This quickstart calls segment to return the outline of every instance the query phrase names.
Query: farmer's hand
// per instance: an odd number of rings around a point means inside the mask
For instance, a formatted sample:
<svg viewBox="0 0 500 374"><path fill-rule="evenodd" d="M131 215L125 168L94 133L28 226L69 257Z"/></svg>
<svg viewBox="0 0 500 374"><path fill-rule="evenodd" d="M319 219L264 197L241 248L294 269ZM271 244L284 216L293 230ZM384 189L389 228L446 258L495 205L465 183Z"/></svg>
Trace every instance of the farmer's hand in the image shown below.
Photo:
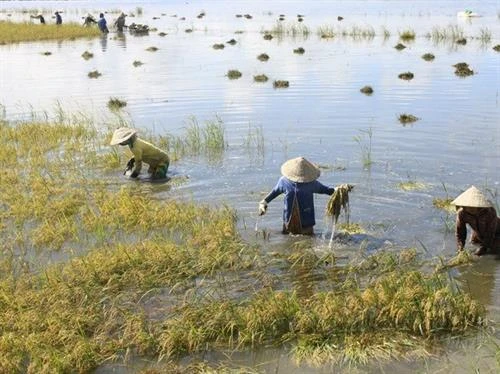
<svg viewBox="0 0 500 374"><path fill-rule="evenodd" d="M132 178L137 178L139 174L139 173L135 171L129 176Z"/></svg>
<svg viewBox="0 0 500 374"><path fill-rule="evenodd" d="M264 200L262 200L259 204L258 211L259 209L259 216L261 216L265 214L267 209L267 202Z"/></svg>
<svg viewBox="0 0 500 374"><path fill-rule="evenodd" d="M131 157L127 163L127 169L130 170L134 167L135 161L135 157Z"/></svg>

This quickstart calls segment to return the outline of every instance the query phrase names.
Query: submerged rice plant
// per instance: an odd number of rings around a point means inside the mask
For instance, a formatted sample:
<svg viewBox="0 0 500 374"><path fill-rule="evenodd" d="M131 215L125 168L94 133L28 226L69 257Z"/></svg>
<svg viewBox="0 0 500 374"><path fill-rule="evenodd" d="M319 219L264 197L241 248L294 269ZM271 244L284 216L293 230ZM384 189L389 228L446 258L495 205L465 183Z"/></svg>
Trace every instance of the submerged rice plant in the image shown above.
<svg viewBox="0 0 500 374"><path fill-rule="evenodd" d="M403 124L403 125L416 122L419 118L411 114L403 113L401 114L400 114L398 118L399 122Z"/></svg>
<svg viewBox="0 0 500 374"><path fill-rule="evenodd" d="M113 97L111 98L110 98L107 105L110 110L118 110L126 106L127 105L126 101L120 100L119 98Z"/></svg>
<svg viewBox="0 0 500 374"><path fill-rule="evenodd" d="M234 70L229 70L226 75L227 75L228 78L232 80L237 79L239 79L242 75L242 73L240 71L236 70L232 69Z"/></svg>
<svg viewBox="0 0 500 374"><path fill-rule="evenodd" d="M409 29L401 32L399 34L400 39L404 41L410 41L415 39L416 35L415 31L413 29Z"/></svg>

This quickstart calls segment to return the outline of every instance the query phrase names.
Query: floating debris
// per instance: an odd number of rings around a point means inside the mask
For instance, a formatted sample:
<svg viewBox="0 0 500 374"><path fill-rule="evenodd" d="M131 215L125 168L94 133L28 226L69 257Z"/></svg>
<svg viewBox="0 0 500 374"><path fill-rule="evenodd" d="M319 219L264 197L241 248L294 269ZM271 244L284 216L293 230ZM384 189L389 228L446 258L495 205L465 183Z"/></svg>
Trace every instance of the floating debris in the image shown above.
<svg viewBox="0 0 500 374"><path fill-rule="evenodd" d="M160 32L158 35L161 37L164 37L168 34L164 32Z"/></svg>
<svg viewBox="0 0 500 374"><path fill-rule="evenodd" d="M93 53L89 52L90 51L86 51L80 56L86 60L88 60L94 57Z"/></svg>
<svg viewBox="0 0 500 374"><path fill-rule="evenodd" d="M372 87L367 85L367 86L362 87L359 91L367 95L371 95L374 91Z"/></svg>
<svg viewBox="0 0 500 374"><path fill-rule="evenodd" d="M241 18L244 16L241 14L236 14L236 16L235 14L236 18Z"/></svg>
<svg viewBox="0 0 500 374"><path fill-rule="evenodd" d="M149 47L145 50L151 52L155 52L159 49L157 47L153 46Z"/></svg>
<svg viewBox="0 0 500 374"><path fill-rule="evenodd" d="M265 53L263 53L257 56L258 61L259 60L264 62L269 60L270 56Z"/></svg>
<svg viewBox="0 0 500 374"><path fill-rule="evenodd" d="M456 40L456 44L465 45L467 42L466 38L461 38Z"/></svg>
<svg viewBox="0 0 500 374"><path fill-rule="evenodd" d="M49 56L52 55L52 52L48 51L43 52L41 54L45 56Z"/></svg>
<svg viewBox="0 0 500 374"><path fill-rule="evenodd" d="M133 62L133 66L136 67L142 66L144 63L138 60L136 60Z"/></svg>
<svg viewBox="0 0 500 374"><path fill-rule="evenodd" d="M250 14L246 14L243 16L247 19L252 19L253 18Z"/></svg>
<svg viewBox="0 0 500 374"><path fill-rule="evenodd" d="M94 70L96 71L92 71L88 73L88 77L90 78L94 78L95 79L102 75L98 70Z"/></svg>
<svg viewBox="0 0 500 374"><path fill-rule="evenodd" d="M108 105L108 108L112 110L118 110L126 106L127 104L126 102L117 98L110 98L107 105Z"/></svg>
<svg viewBox="0 0 500 374"><path fill-rule="evenodd" d="M399 78L405 80L410 80L414 78L414 74L410 72L404 72L406 73L402 73L398 75Z"/></svg>
<svg viewBox="0 0 500 374"><path fill-rule="evenodd" d="M297 54L303 54L305 53L305 49L301 47L298 48L293 50L294 53Z"/></svg>
<svg viewBox="0 0 500 374"><path fill-rule="evenodd" d="M259 74L261 75L256 75L253 77L255 82L259 82L264 83L262 82L267 82L269 78L264 74Z"/></svg>
<svg viewBox="0 0 500 374"><path fill-rule="evenodd" d="M186 17L181 17L178 19L182 21L186 20Z"/></svg>
<svg viewBox="0 0 500 374"><path fill-rule="evenodd" d="M424 59L426 61L432 61L436 58L435 57L434 55L430 53L425 53L427 54L422 55L422 59Z"/></svg>
<svg viewBox="0 0 500 374"><path fill-rule="evenodd" d="M273 87L276 88L288 88L289 86L289 81L283 80L275 80L273 83Z"/></svg>
<svg viewBox="0 0 500 374"><path fill-rule="evenodd" d="M283 21L286 19L283 17L279 17L279 21Z"/></svg>
<svg viewBox="0 0 500 374"><path fill-rule="evenodd" d="M131 34L139 35L143 35L148 34L150 30L148 25L131 23L128 28L128 29Z"/></svg>
<svg viewBox="0 0 500 374"><path fill-rule="evenodd" d="M500 52L500 44L497 45L492 48L492 49L496 51L496 52Z"/></svg>
<svg viewBox="0 0 500 374"><path fill-rule="evenodd" d="M232 45L238 44L236 43L238 42L234 39L232 39L228 41L225 43Z"/></svg>
<svg viewBox="0 0 500 374"><path fill-rule="evenodd" d="M274 37L270 34L266 34L263 36L264 40L272 40L273 38Z"/></svg>
<svg viewBox="0 0 500 374"><path fill-rule="evenodd" d="M227 77L230 79L237 79L241 77L242 75L242 73L240 71L236 70L229 70L227 74Z"/></svg>
<svg viewBox="0 0 500 374"><path fill-rule="evenodd" d="M400 114L398 118L400 123L401 123L404 125L410 123L416 122L419 118L411 114L402 113L404 114Z"/></svg>
<svg viewBox="0 0 500 374"><path fill-rule="evenodd" d="M193 29L188 29L190 28L184 30L186 31L184 32L188 33L192 33L193 31Z"/></svg>
<svg viewBox="0 0 500 374"><path fill-rule="evenodd" d="M296 20L298 20L298 22L303 22L303 18L300 17Z"/></svg>
<svg viewBox="0 0 500 374"><path fill-rule="evenodd" d="M160 19L160 17L159 17L155 16L151 18L154 20Z"/></svg>
<svg viewBox="0 0 500 374"><path fill-rule="evenodd" d="M218 50L226 48L225 47L225 45L221 43L217 43L212 46L213 48L214 49Z"/></svg>
<svg viewBox="0 0 500 374"><path fill-rule="evenodd" d="M394 48L398 50L402 50L406 48L406 46L401 43L398 43Z"/></svg>

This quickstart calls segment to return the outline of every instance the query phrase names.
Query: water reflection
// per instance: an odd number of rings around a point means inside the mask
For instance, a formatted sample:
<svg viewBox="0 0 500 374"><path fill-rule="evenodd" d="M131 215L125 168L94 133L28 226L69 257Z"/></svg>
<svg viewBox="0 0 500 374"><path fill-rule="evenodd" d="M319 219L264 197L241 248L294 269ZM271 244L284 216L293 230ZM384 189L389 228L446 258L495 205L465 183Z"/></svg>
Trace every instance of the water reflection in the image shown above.
<svg viewBox="0 0 500 374"><path fill-rule="evenodd" d="M107 50L108 38L107 34L104 34L100 36L100 41L101 49L104 53Z"/></svg>
<svg viewBox="0 0 500 374"><path fill-rule="evenodd" d="M490 305L496 312L496 317L500 317L500 300L497 296L500 291L500 255L487 255L482 257L475 263L469 267L465 268L461 273L458 279L464 283L465 289L469 290L471 295L484 305Z"/></svg>

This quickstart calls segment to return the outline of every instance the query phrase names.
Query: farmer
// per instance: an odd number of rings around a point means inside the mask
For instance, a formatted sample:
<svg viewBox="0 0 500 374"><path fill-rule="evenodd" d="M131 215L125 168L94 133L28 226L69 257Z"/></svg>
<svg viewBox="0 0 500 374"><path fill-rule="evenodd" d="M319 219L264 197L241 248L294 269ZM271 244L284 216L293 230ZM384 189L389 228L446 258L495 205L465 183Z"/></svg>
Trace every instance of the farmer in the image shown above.
<svg viewBox="0 0 500 374"><path fill-rule="evenodd" d="M62 23L62 18L59 12L57 11L53 14L55 14L56 20L56 25L61 25Z"/></svg>
<svg viewBox="0 0 500 374"><path fill-rule="evenodd" d="M313 193L332 195L334 191L334 187L327 187L316 180L320 175L320 170L313 164L303 157L299 157L286 161L281 167L281 172L283 176L279 179L275 187L259 204L259 216L266 213L268 203L284 192L283 231L284 234L295 234L312 235L315 222L314 204Z"/></svg>
<svg viewBox="0 0 500 374"><path fill-rule="evenodd" d="M161 179L166 178L167 171L169 166L169 157L164 151L149 143L137 137L137 130L130 128L123 127L116 130L113 135L111 140L110 145L120 145L124 146L128 145L133 157L128 161L126 171L134 169L130 176L132 178L137 178L141 170L143 161L149 165L148 173L151 173L153 179Z"/></svg>
<svg viewBox="0 0 500 374"><path fill-rule="evenodd" d="M472 229L471 242L480 246L473 254L480 256L490 251L494 252L500 249L500 220L497 216L495 209L476 186L472 186L451 202L457 207L456 232L457 247L458 251L462 251L465 245L467 234L467 223Z"/></svg>
<svg viewBox="0 0 500 374"><path fill-rule="evenodd" d="M126 15L123 13L121 13L121 14L116 20L114 24L117 29L118 32L123 32L123 28L125 27L125 19Z"/></svg>
<svg viewBox="0 0 500 374"><path fill-rule="evenodd" d="M92 24L96 24L97 22L93 16L89 13L85 18L84 21L83 26L88 27L92 25Z"/></svg>
<svg viewBox="0 0 500 374"><path fill-rule="evenodd" d="M107 22L105 18L103 13L100 13L99 18L99 19L97 22L99 28L102 33L109 33L109 31L107 27Z"/></svg>
<svg viewBox="0 0 500 374"><path fill-rule="evenodd" d="M40 24L45 24L45 19L42 14L40 14L36 16L31 15L30 17L32 18L36 18L34 19L38 18L40 22Z"/></svg>

